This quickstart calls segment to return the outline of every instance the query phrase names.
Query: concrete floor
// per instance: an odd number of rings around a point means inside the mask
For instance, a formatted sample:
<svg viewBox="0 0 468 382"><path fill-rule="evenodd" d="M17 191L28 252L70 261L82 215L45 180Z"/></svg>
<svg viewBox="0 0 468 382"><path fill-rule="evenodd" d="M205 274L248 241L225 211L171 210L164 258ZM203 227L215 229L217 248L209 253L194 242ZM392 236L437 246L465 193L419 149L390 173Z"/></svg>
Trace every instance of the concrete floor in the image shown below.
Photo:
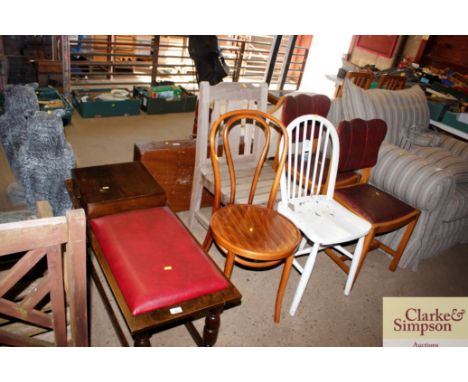
<svg viewBox="0 0 468 382"><path fill-rule="evenodd" d="M221 319L221 328L217 345L228 347L240 346L244 347L343 346L382 346L382 301L384 297L397 296L468 296L468 245L460 245L420 264L418 272L407 269L398 269L394 274L388 270L389 260L386 255L377 250L369 254L359 277L350 295L344 297L345 274L324 254L319 255L310 281L296 315L292 317L287 313L299 278L298 272L292 271L283 301L281 324L273 323L274 302L281 271L280 267L266 271L249 270L236 266L231 279L243 295L242 304L224 312ZM75 111L71 125L65 128L65 133L75 152L79 167L129 161L133 159L133 143L150 140L156 141L188 138L192 129L193 113L152 116L141 113L141 116L83 119ZM90 289L91 346L120 346L95 287L91 282ZM154 346L193 346L193 341L183 325L154 335L151 341ZM223 256L213 247L209 253L219 265L223 265ZM0 180L2 194L11 177L3 170ZM200 225L192 231L198 240L202 240L206 232ZM179 215L185 221L188 213L183 212ZM204 323L200 320L194 324L200 328Z"/></svg>
<svg viewBox="0 0 468 382"><path fill-rule="evenodd" d="M349 297L344 296L345 274L324 254L319 255L310 281L296 315L292 318L288 312L299 277L298 272L292 271L283 302L281 324L273 323L273 312L276 293L282 267L266 271L249 270L236 266L231 279L243 295L242 304L224 312L222 316L222 325L217 345L222 346L382 346L382 298L393 296L468 296L468 245L456 247L421 264L418 273L408 269L398 269L394 274L388 270L389 260L386 255L377 250L369 254L358 280ZM122 117L95 119L83 119L75 112L72 125L65 129L67 137L75 151L79 167L133 160L133 143L148 140L187 139L191 133L194 113L159 115L142 115L135 117ZM119 346L118 342L95 289L91 284L91 345L96 346ZM182 326L152 336L153 346L194 346L186 328ZM222 268L224 258L213 245L210 254ZM200 226L196 226L193 232L199 241L203 240L206 231ZM195 325L200 328L204 324L200 319ZM187 213L183 212L179 215L185 221Z"/></svg>

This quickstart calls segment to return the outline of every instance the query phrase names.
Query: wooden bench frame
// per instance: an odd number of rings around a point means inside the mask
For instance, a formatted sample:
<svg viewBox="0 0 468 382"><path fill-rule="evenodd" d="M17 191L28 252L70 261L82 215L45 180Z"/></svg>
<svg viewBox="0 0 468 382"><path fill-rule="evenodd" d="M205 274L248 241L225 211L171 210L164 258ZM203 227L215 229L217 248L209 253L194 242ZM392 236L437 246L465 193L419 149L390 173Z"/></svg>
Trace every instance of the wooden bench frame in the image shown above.
<svg viewBox="0 0 468 382"><path fill-rule="evenodd" d="M12 346L48 346L52 345L65 346L69 344L75 346L88 346L88 322L87 311L85 215L83 210L67 211L66 217L52 217L0 224L0 256L24 252L20 259L9 269L7 274L0 282L0 312L21 321L49 329L54 331L54 343L0 329L0 343ZM4 297L43 257L47 257L47 273L36 281L35 287L20 301L13 301ZM50 295L51 313L48 314L40 309L35 309L48 293ZM67 325L65 309L65 294L70 310L70 318L71 340L67 339ZM50 208L41 204L38 209L39 214L50 215ZM62 257L62 247L65 243L65 250Z"/></svg>
<svg viewBox="0 0 468 382"><path fill-rule="evenodd" d="M237 289L229 281L229 287L223 290L179 303L175 305L181 313L171 314L172 306L155 310L148 313L137 315L132 314L104 256L101 248L93 232L89 230L90 245L97 261L97 265L92 261L90 265L91 274L107 310L114 328L123 346L129 346L107 294L99 276L101 271L114 296L116 302L126 322L134 341L134 346L150 346L150 338L153 333L184 323L195 342L199 346L213 346L216 342L220 325L220 315L224 308L239 304L241 296ZM203 333L201 336L192 323L192 320L206 316ZM188 234L192 235L188 230Z"/></svg>

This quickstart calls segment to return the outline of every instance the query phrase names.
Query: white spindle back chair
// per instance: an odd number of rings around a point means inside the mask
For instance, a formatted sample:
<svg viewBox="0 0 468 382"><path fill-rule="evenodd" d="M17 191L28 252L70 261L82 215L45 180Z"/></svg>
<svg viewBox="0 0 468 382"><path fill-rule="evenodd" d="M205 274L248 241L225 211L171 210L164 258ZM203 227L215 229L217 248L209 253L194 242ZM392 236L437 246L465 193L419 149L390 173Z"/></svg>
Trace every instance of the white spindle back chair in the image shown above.
<svg viewBox="0 0 468 382"><path fill-rule="evenodd" d="M293 221L303 234L303 240L294 257L309 255L303 268L295 258L293 265L302 274L290 310L291 315L295 314L311 274L318 251L323 249L327 252L333 248L352 260L351 267L343 270L348 273L348 277L345 288L345 294L348 295L353 284L355 274L361 255L364 237L369 231L371 227L368 222L349 211L333 199L334 190L339 158L339 139L335 128L331 122L319 115L307 115L296 118L287 126L289 150L280 183L281 195L281 200L278 204L278 211ZM353 254L339 244L356 240L359 239ZM312 245L307 244L312 241Z"/></svg>

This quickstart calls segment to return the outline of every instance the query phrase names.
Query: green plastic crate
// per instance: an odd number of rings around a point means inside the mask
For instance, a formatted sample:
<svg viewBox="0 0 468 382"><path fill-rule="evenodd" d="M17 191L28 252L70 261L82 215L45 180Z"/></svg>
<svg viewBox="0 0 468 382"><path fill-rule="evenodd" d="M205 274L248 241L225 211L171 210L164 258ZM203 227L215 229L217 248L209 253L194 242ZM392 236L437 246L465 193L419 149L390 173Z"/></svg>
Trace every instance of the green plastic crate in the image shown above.
<svg viewBox="0 0 468 382"><path fill-rule="evenodd" d="M444 116L442 120L442 124L443 123L466 133L468 133L468 124L461 122L457 119L459 113L455 113L453 112L447 111Z"/></svg>
<svg viewBox="0 0 468 382"><path fill-rule="evenodd" d="M449 107L450 107L451 103L436 102L428 100L428 104L430 113L430 118L435 121L441 121Z"/></svg>
<svg viewBox="0 0 468 382"><path fill-rule="evenodd" d="M142 95L141 106L142 110L149 114L177 113L184 112L193 112L196 106L197 96L194 95L184 96L177 100L169 100L157 98L150 98L146 95Z"/></svg>
<svg viewBox="0 0 468 382"><path fill-rule="evenodd" d="M51 101L58 100L62 101L63 107L59 106L54 106L50 107L40 102L40 110L50 112L54 110L60 109L64 109L65 113L62 118L64 126L68 125L71 121L73 112L73 106L63 95L59 93L57 89L50 87L40 88L36 89L36 94L38 98L38 101Z"/></svg>
<svg viewBox="0 0 468 382"><path fill-rule="evenodd" d="M73 93L73 104L83 118L104 117L116 116L137 115L140 113L140 100L137 98L132 98L120 100L99 100L83 101L82 98L86 95L97 95L101 93L110 92L112 89L89 89L85 90L78 90Z"/></svg>

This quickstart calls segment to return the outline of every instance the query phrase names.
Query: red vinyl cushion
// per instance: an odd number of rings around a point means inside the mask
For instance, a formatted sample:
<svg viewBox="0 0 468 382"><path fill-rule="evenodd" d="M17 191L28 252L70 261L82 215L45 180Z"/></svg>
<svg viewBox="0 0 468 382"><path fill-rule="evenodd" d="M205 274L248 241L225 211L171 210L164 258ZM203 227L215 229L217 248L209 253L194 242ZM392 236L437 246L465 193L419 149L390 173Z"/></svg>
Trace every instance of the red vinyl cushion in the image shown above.
<svg viewBox="0 0 468 382"><path fill-rule="evenodd" d="M168 207L157 207L104 216L90 220L90 226L100 245L102 251L132 313L136 315L173 305L227 288L228 282L216 266L211 261L185 227Z"/></svg>
<svg viewBox="0 0 468 382"><path fill-rule="evenodd" d="M377 159L380 146L386 134L387 128L385 121L378 119L374 119L366 121L359 119L352 119L354 120L340 122L337 131L339 137L340 147L340 154L339 159L338 172L351 171L375 166Z"/></svg>
<svg viewBox="0 0 468 382"><path fill-rule="evenodd" d="M286 96L282 108L282 114L281 119L284 125L286 126L296 118L308 114L317 114L326 118L330 108L331 102L327 96L323 95L315 95L300 94L293 96ZM310 126L307 135L307 139L310 139ZM300 138L302 135L302 129L301 129ZM318 130L316 130L316 135L318 135ZM299 140L302 141L302 138Z"/></svg>
<svg viewBox="0 0 468 382"><path fill-rule="evenodd" d="M348 207L373 224L377 224L392 221L407 215L416 209L387 193L368 184L360 184L353 186L335 190L335 196L338 201Z"/></svg>

